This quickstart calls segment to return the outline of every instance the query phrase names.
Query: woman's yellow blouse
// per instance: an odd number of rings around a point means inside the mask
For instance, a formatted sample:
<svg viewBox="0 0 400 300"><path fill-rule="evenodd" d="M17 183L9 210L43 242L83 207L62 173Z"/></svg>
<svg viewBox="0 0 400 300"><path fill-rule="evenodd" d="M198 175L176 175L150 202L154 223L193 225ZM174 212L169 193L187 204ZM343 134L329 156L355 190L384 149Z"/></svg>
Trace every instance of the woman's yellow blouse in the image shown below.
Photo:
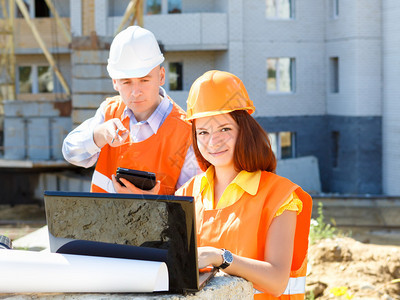
<svg viewBox="0 0 400 300"><path fill-rule="evenodd" d="M201 188L203 200L203 203L206 209L214 209L223 208L231 205L240 199L242 195L246 192L252 195L256 195L259 186L261 175L261 171L249 172L242 170L226 188L216 206L215 207L214 194L214 168L212 165L204 174L201 180ZM296 211L298 215L302 209L302 203L294 191L278 210L275 215L275 217L281 215L285 210Z"/></svg>

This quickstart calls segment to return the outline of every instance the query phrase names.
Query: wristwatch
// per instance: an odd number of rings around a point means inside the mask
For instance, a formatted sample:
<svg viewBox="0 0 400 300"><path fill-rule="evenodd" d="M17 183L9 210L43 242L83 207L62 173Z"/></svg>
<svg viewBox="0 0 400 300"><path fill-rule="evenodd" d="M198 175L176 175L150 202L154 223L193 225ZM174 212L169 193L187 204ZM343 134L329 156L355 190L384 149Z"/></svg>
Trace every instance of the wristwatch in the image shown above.
<svg viewBox="0 0 400 300"><path fill-rule="evenodd" d="M233 256L231 252L225 249L220 249L224 252L222 253L223 263L218 267L216 268L223 269L224 269L231 265L231 264L233 261Z"/></svg>

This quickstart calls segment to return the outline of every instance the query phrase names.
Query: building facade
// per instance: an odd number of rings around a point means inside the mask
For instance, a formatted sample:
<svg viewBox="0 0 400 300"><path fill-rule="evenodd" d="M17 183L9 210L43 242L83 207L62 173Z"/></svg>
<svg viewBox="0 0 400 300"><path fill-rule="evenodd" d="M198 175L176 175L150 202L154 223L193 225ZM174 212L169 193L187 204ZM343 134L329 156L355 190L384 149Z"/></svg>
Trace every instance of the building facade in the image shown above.
<svg viewBox="0 0 400 300"><path fill-rule="evenodd" d="M242 79L256 107L255 117L270 134L274 149L279 159L284 159L314 156L318 161L322 192L349 194L377 194L400 195L400 124L397 120L400 116L399 85L397 81L400 76L400 23L400 2L396 0L205 0L144 0L144 27L152 31L163 47L166 60L164 65L168 74L165 87L171 97L184 108L189 89L195 79L210 69L226 70L233 73ZM106 96L114 93L105 68L108 53L106 42L103 48L59 47L61 66L72 89L72 121L75 126L91 115ZM129 0L72 0L68 1L55 1L69 22L71 33L74 39L91 36L103 41L111 41L121 21ZM29 50L19 49L18 64L29 60Z"/></svg>

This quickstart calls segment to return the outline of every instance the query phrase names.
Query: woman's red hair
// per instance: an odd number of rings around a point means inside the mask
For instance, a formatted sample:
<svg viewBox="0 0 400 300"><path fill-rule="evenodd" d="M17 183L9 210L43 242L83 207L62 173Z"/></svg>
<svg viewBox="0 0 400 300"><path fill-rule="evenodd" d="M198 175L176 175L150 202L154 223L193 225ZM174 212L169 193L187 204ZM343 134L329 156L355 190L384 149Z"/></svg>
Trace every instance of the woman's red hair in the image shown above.
<svg viewBox="0 0 400 300"><path fill-rule="evenodd" d="M237 110L229 113L238 125L239 130L234 153L234 164L236 171L245 170L249 172L252 172L260 170L272 172L275 172L276 166L276 159L271 147L270 141L268 135L255 119L245 110ZM194 119L192 128L193 146L194 152L201 169L204 171L211 165L201 154L197 144L196 128Z"/></svg>

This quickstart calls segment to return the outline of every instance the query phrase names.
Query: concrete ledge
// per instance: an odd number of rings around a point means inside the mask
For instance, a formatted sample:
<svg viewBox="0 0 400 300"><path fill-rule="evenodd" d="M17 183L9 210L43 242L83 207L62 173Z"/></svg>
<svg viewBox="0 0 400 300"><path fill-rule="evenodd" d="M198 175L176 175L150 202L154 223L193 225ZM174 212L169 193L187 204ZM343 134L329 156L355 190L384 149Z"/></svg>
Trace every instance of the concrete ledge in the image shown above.
<svg viewBox="0 0 400 300"><path fill-rule="evenodd" d="M27 169L34 168L47 168L74 167L67 162L63 160L18 160L0 159L0 168L29 168Z"/></svg>
<svg viewBox="0 0 400 300"><path fill-rule="evenodd" d="M212 299L253 299L253 287L251 283L241 278L228 275L222 272L218 272L208 283L202 290L194 294L183 295L175 294L90 294L70 293L66 294L58 293L26 294L9 294L5 295L0 294L0 299L61 299L65 300L82 299L155 299L166 299L170 300L181 299L201 300ZM48 227L44 226L38 230L27 235L17 240L13 241L13 248L38 251L49 251Z"/></svg>
<svg viewBox="0 0 400 300"><path fill-rule="evenodd" d="M400 245L400 196L396 197L363 195L313 195L313 205L312 218L318 218L318 203L321 202L323 206L323 212L324 222L332 224L344 233L349 233L354 238L362 242L369 243L383 244Z"/></svg>
<svg viewBox="0 0 400 300"><path fill-rule="evenodd" d="M253 287L251 283L241 278L227 275L221 272L220 272L200 291L194 294L183 295L175 294L112 294L92 294L88 293L82 294L76 294L72 293L64 294L59 293L33 294L0 294L0 299L34 299L73 300L77 299L81 300L104 299L130 299L143 300L154 299L152 300L161 299L174 300L181 299L200 300L219 299L234 300L239 299L244 300L249 299L254 299L253 292Z"/></svg>
<svg viewBox="0 0 400 300"><path fill-rule="evenodd" d="M328 223L332 218L337 226L352 226L354 227L361 226L388 228L396 228L400 229L400 197L371 196L370 198L366 196L326 196L322 197L313 195L313 201L313 217L316 217L318 213L318 202L323 203L323 213L326 220Z"/></svg>

